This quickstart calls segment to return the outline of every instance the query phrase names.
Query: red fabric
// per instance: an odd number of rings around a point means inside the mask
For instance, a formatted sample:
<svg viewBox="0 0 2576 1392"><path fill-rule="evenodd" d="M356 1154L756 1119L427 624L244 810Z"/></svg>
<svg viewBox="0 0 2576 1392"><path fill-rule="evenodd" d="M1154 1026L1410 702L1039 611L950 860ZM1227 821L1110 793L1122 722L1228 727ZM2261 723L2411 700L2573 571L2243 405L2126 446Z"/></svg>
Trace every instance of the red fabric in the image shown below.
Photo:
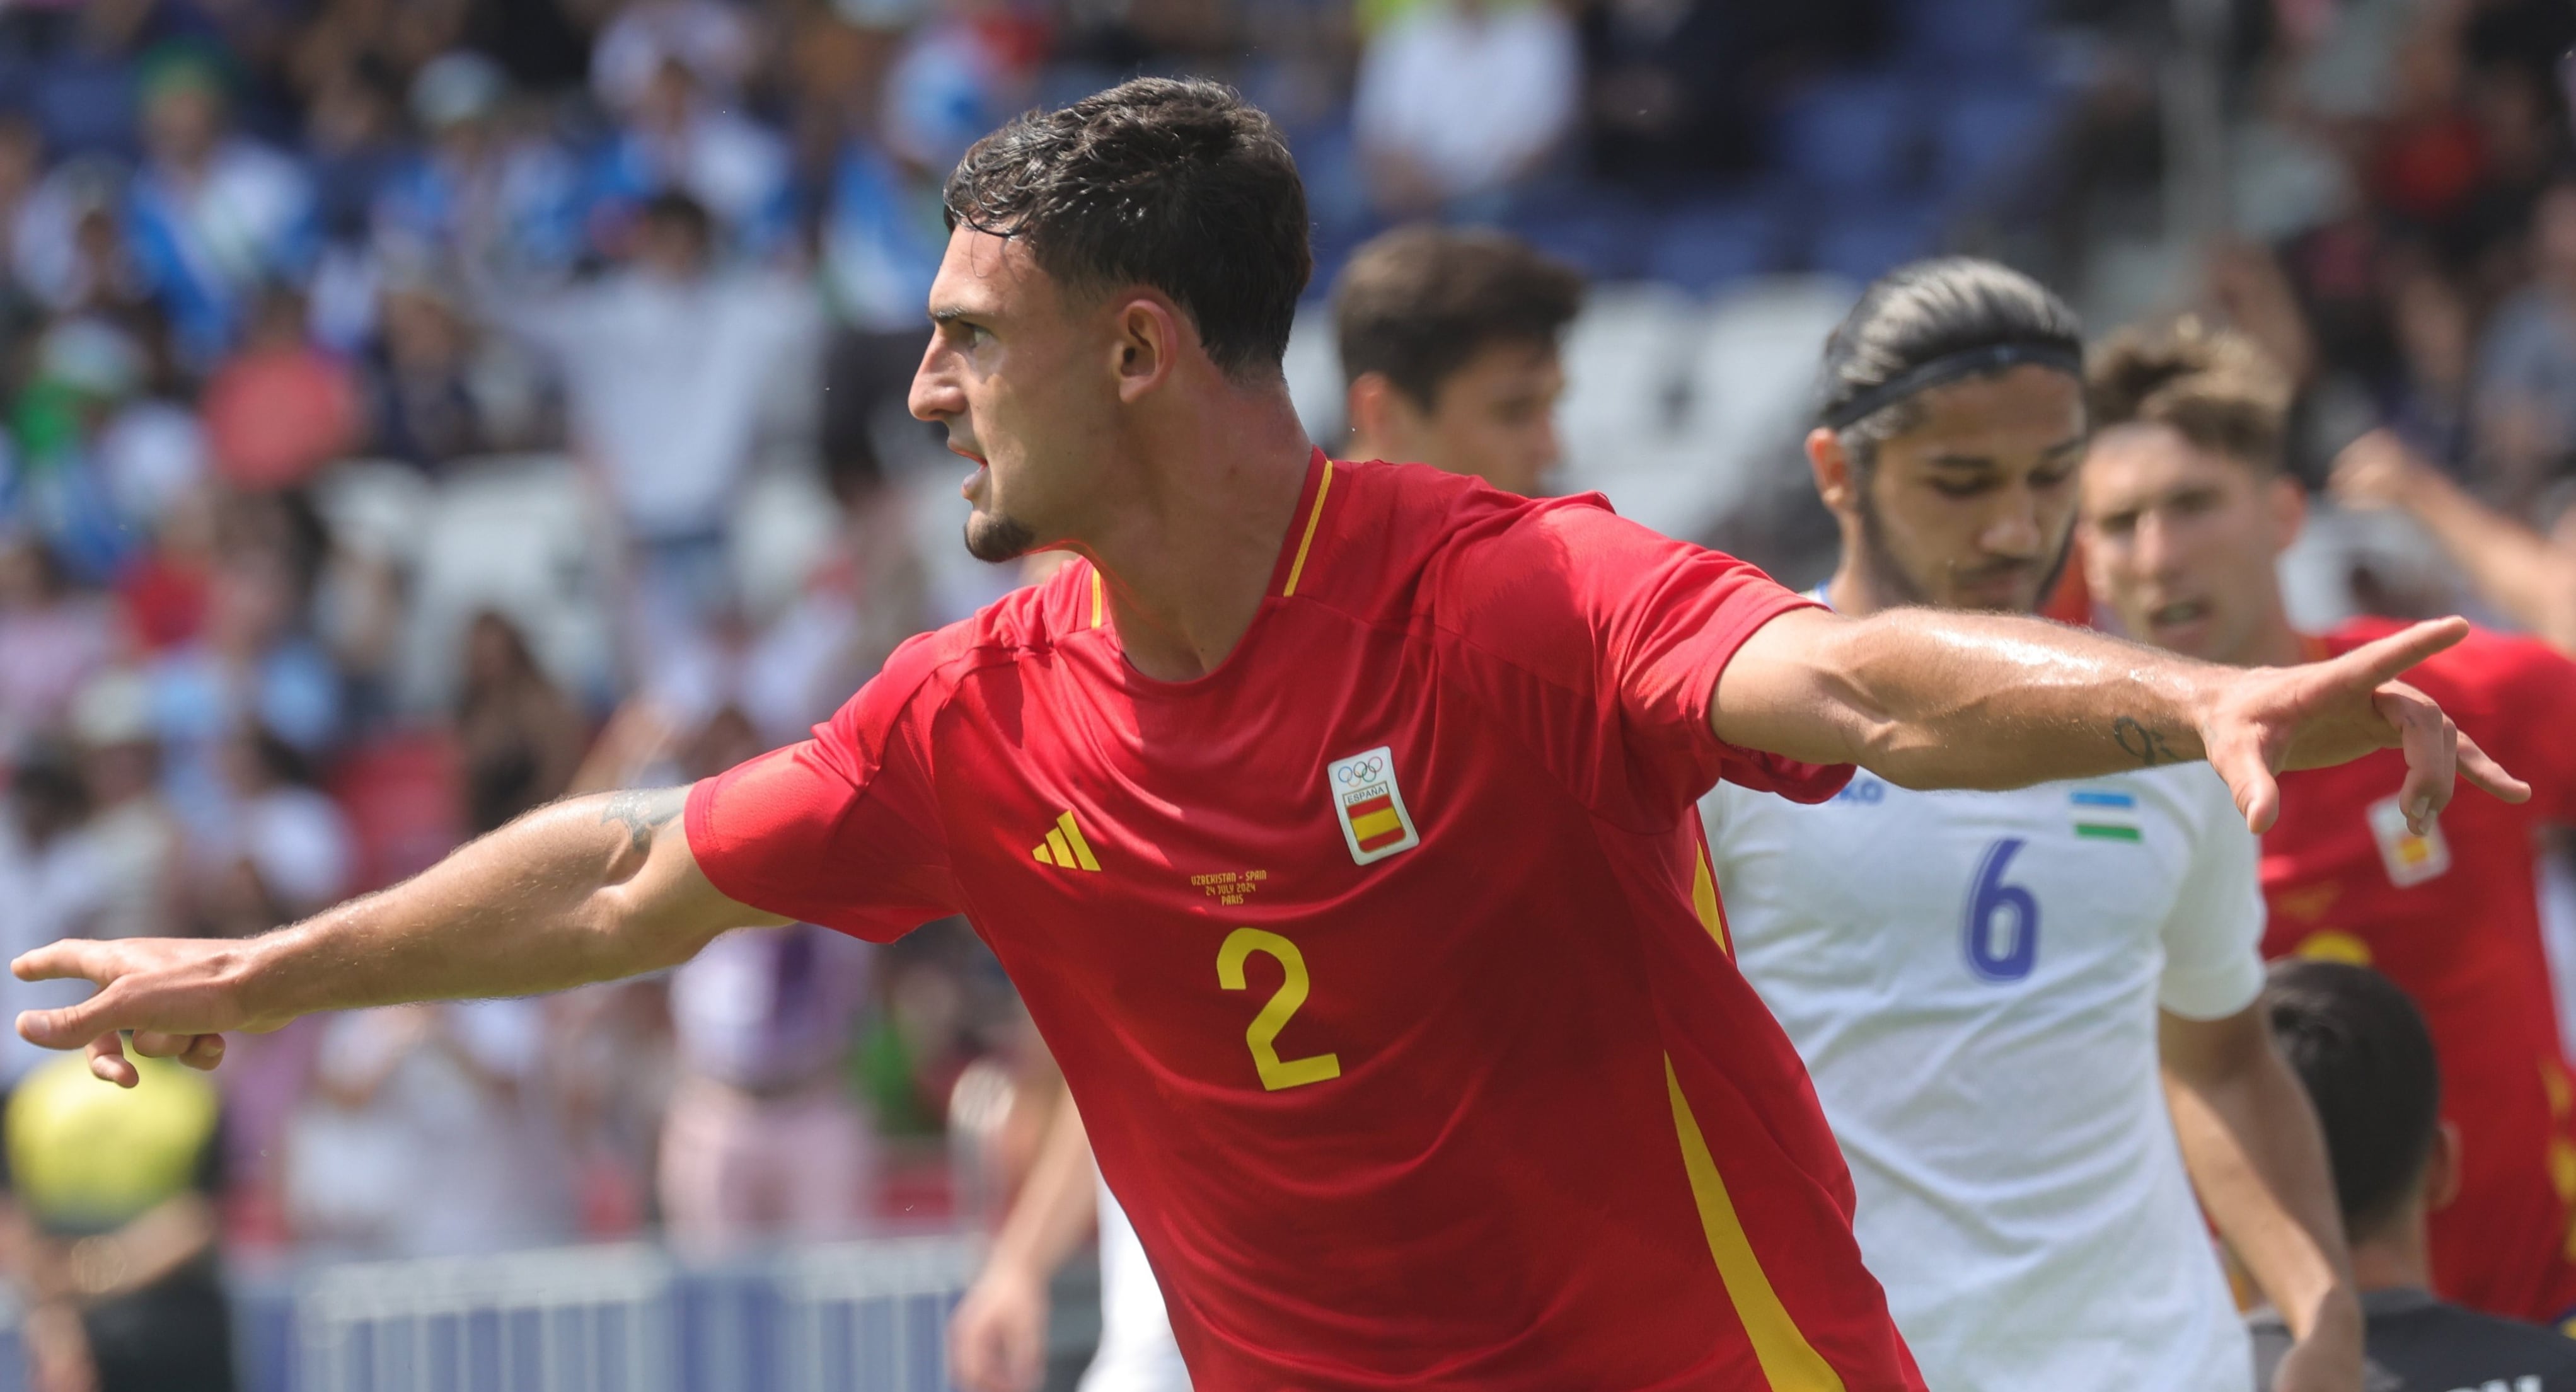
<svg viewBox="0 0 2576 1392"><path fill-rule="evenodd" d="M118 593L132 634L147 652L161 652L194 638L203 624L209 580L202 567L173 563L163 552L148 552L118 579Z"/></svg>
<svg viewBox="0 0 2576 1392"><path fill-rule="evenodd" d="M206 386L201 408L217 473L239 488L272 489L296 485L355 445L359 426L359 399L348 368L329 356L309 348L248 352L220 368Z"/></svg>
<svg viewBox="0 0 2576 1392"><path fill-rule="evenodd" d="M357 893L381 888L428 868L463 841L464 820L458 757L451 740L437 731L385 736L349 752L338 761L331 791L349 817L359 853Z"/></svg>
<svg viewBox="0 0 2576 1392"><path fill-rule="evenodd" d="M1174 1328L1200 1389L1767 1387L1715 1262L1677 1141L1667 1059L1769 1282L1805 1339L1854 1390L1921 1387L1849 1232L1850 1180L1793 1050L1693 908L1698 795L1721 775L1811 801L1831 796L1850 775L1726 747L1705 720L1717 673L1755 628L1804 603L1746 564L1646 533L1591 498L1532 502L1418 466L1323 464L1318 454L1260 613L1230 659L1199 682L1161 684L1131 670L1108 623L1094 627L1095 571L1079 562L952 628L914 640L810 742L754 760L693 790L685 824L700 865L724 892L760 907L886 939L937 913L964 912L1007 966L1076 1094L1104 1173L1127 1207L1168 1294ZM1330 767L1383 746L1419 844L1358 865L1336 814ZM1238 953L1241 990L1221 986L1220 953L1246 927L1292 943L1309 988L1270 1044L1283 1065L1333 1054L1339 1076L1266 1089L1248 1034L1289 977L1281 953ZM1067 810L1101 868L1089 873L1034 854Z"/></svg>
<svg viewBox="0 0 2576 1392"><path fill-rule="evenodd" d="M2080 539L2071 539L2068 557L2057 584L2041 604L2038 616L2074 626L2089 627L2093 625L2093 604L2086 578Z"/></svg>
<svg viewBox="0 0 2576 1392"><path fill-rule="evenodd" d="M2439 820L2450 868L2407 888L2395 884L2365 810L2401 787L2404 758L2393 749L2335 768L2298 772L2282 777L2283 814L2263 844L2263 881L2271 912L2265 954L2363 957L2409 992L2423 1011L2440 1055L2445 1114L2462 1132L2464 1176L2458 1201L2431 1214L2435 1285L2447 1298L2511 1317L2549 1321L2576 1306L2575 1199L2551 1178L2559 1165L2576 1179L2576 1130L2537 910L2535 833L2543 823L2576 824L2576 666L2538 642L2480 631L2405 677L2437 700L2467 734L2535 788L2534 800L2517 808L2464 786ZM2347 626L2322 641L2336 654L2399 629L2399 624L2371 618Z"/></svg>

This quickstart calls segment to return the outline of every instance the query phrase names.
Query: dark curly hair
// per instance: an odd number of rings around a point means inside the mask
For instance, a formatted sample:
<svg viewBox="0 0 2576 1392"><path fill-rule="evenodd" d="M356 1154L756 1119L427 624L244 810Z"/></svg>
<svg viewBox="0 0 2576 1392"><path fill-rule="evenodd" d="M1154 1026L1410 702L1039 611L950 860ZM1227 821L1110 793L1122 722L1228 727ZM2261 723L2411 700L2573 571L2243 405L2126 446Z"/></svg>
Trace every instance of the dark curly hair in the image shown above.
<svg viewBox="0 0 2576 1392"><path fill-rule="evenodd" d="M1299 297L1312 274L1306 199L1292 156L1271 120L1229 87L1205 80L1134 79L1057 110L1029 112L976 142L945 184L948 227L964 226L1025 242L1040 268L1076 293L1102 293L1127 285L1146 285L1167 295L1192 318L1210 358L1234 376L1278 371Z"/></svg>

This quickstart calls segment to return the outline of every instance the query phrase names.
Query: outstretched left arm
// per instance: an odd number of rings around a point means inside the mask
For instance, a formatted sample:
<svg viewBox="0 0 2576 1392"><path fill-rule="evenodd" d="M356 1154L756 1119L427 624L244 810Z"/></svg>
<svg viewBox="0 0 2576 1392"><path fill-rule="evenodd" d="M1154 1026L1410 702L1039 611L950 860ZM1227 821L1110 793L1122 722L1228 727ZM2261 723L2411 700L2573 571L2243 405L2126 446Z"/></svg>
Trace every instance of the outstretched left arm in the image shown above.
<svg viewBox="0 0 2576 1392"><path fill-rule="evenodd" d="M2235 1015L2203 1021L2161 1011L2159 1037L2166 1096L2186 1168L2212 1222L2267 1298L2281 1312L2298 1345L2275 1382L2275 1389L2356 1388L2362 1379L2362 1321L2330 1170L2315 1113L2303 1089L2273 1045L2260 1000Z"/></svg>
<svg viewBox="0 0 2576 1392"><path fill-rule="evenodd" d="M1857 763L1904 787L1994 789L2206 758L2224 778L2250 828L2260 833L2278 816L2278 771L2342 763L2377 749L2403 746L2409 767L2401 803L2419 832L2450 799L2459 776L2507 801L2522 802L2530 790L2487 757L2424 695L2394 678L2468 633L2459 618L2423 623L2325 662L2286 668L2233 669L2195 661L2088 631L2028 618L1925 609L1898 609L1857 620L1809 608L1780 615L1748 637L1721 674L1708 717L1716 734L1731 744L1814 763Z"/></svg>

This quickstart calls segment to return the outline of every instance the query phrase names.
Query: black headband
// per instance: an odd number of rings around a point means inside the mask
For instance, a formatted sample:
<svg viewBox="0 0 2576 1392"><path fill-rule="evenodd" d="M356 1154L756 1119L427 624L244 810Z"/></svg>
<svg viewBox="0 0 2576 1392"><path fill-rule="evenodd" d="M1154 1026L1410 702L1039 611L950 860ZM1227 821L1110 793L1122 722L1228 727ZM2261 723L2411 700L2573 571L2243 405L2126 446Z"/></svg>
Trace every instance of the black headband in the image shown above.
<svg viewBox="0 0 2576 1392"><path fill-rule="evenodd" d="M2018 365L2033 364L2052 368L2080 378L2082 374L2081 354L2059 345L2027 342L2005 342L1936 357L1820 411L1822 425L1839 432L1883 408L1928 389L1969 377L1996 374Z"/></svg>

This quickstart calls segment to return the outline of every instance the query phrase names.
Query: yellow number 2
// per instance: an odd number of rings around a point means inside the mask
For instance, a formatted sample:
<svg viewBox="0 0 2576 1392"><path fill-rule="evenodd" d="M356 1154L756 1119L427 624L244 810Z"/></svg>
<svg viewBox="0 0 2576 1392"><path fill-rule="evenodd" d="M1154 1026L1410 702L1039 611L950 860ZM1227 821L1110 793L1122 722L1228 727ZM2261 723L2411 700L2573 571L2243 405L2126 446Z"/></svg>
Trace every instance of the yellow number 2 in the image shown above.
<svg viewBox="0 0 2576 1392"><path fill-rule="evenodd" d="M1282 1061L1273 1041L1309 996L1309 975L1301 953L1294 943L1279 935L1250 927L1238 927L1223 941L1217 962L1221 986L1229 991L1246 989L1244 966L1249 955L1257 951L1275 958L1282 966L1285 980L1248 1027L1245 1035L1264 1089L1274 1091L1337 1078L1341 1072L1337 1054L1329 1053Z"/></svg>

